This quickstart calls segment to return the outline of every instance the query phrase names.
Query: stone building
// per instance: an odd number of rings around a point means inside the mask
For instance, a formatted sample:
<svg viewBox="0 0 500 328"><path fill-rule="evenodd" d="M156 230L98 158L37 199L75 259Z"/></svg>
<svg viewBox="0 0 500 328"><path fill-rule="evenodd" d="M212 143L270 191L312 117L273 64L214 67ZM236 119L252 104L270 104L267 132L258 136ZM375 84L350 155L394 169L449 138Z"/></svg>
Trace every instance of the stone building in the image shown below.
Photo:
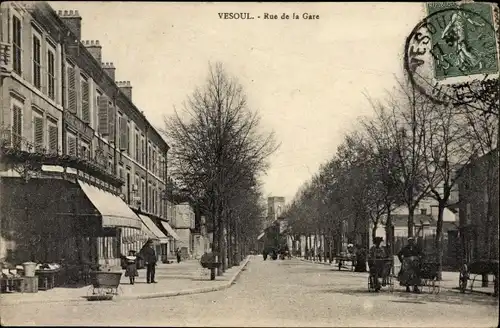
<svg viewBox="0 0 500 328"><path fill-rule="evenodd" d="M125 254L131 249L139 250L147 239L156 239L158 255L167 255L169 240L177 237L167 222L166 190L168 145L157 131L132 101L132 86L129 81L115 81L115 66L109 62L102 62L102 48L98 41L81 40L82 18L77 11L54 11L46 2L4 2L1 7L0 52L1 65L0 104L1 147L0 182L2 198L1 207L1 245L0 260L16 264L26 261L71 263L75 265L104 263L119 264L120 255Z"/></svg>

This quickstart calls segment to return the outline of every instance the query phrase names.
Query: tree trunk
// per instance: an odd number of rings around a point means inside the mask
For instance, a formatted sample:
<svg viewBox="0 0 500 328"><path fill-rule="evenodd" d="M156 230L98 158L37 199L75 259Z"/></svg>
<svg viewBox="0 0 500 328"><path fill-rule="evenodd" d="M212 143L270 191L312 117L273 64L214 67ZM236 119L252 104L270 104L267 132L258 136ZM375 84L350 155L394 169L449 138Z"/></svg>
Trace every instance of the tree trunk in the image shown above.
<svg viewBox="0 0 500 328"><path fill-rule="evenodd" d="M230 218L228 215L226 218L226 230L227 250L227 267L228 269L232 267L233 265L233 251L232 238L232 234L233 234L230 222Z"/></svg>
<svg viewBox="0 0 500 328"><path fill-rule="evenodd" d="M408 209L409 209L408 218L408 237L414 237L414 213L415 207L413 206L409 206Z"/></svg>
<svg viewBox="0 0 500 328"><path fill-rule="evenodd" d="M386 244L390 247L388 247L391 257L394 253L394 243L392 233L392 222L391 209L390 205L391 204L387 205L387 217L385 229L386 235Z"/></svg>
<svg viewBox="0 0 500 328"><path fill-rule="evenodd" d="M435 249L437 250L438 270L438 280L442 280L442 272L443 252L443 240L442 236L443 232L442 233L443 227L443 221L444 211L446 204L447 203L443 201L439 201L438 204L438 215L436 232L435 245Z"/></svg>
<svg viewBox="0 0 500 328"><path fill-rule="evenodd" d="M374 222L376 223L373 223L372 232L371 230L372 238L372 242L373 244L376 236L376 232L378 227L378 223ZM370 247L370 245L367 246Z"/></svg>

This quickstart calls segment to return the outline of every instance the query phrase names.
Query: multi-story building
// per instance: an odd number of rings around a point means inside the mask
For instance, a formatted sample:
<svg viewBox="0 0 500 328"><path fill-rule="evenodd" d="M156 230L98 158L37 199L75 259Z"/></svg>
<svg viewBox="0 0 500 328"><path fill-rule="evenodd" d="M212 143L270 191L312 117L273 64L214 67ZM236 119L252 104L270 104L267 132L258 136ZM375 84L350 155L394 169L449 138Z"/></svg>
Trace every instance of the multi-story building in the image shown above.
<svg viewBox="0 0 500 328"><path fill-rule="evenodd" d="M81 41L81 19L77 11L54 11L46 2L3 2L1 9L1 121L2 159L0 169L2 196L1 260L18 263L28 260L43 262L103 263L118 264L120 255L141 247L147 238L158 240L158 254L166 254L172 229L168 226L165 194L167 174L167 154L169 146L132 101L132 87L130 82L115 81L115 66L111 63L102 63L102 48L98 41Z"/></svg>
<svg viewBox="0 0 500 328"><path fill-rule="evenodd" d="M175 205L175 216L171 219L172 226L179 237L178 243L176 243L176 247L180 248L181 251L184 257L191 257L193 253L193 240L192 231L195 227L195 213L193 207L187 202L183 202Z"/></svg>
<svg viewBox="0 0 500 328"><path fill-rule="evenodd" d="M470 262L480 260L489 260L494 259L498 260L499 255L498 251L499 229L499 169L498 148L481 157L475 159L461 169L463 170L459 180L459 236L461 243L459 254L460 261Z"/></svg>

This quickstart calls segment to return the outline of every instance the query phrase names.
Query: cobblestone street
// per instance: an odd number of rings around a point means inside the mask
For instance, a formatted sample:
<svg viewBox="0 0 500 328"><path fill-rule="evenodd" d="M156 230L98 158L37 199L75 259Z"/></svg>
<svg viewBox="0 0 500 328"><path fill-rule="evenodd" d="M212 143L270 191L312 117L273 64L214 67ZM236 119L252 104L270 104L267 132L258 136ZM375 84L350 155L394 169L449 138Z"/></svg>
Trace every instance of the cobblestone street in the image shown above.
<svg viewBox="0 0 500 328"><path fill-rule="evenodd" d="M264 261L257 255L251 261L233 286L226 290L203 294L144 300L132 300L113 302L46 303L2 306L2 325L112 325L190 326L380 326L463 327L467 326L482 327L493 327L498 321L498 302L491 296L472 294L461 294L452 290L442 289L440 294L406 294L398 285L392 295L386 291L376 294L367 293L367 275L362 273L340 272L328 266L312 264L295 259L282 261Z"/></svg>

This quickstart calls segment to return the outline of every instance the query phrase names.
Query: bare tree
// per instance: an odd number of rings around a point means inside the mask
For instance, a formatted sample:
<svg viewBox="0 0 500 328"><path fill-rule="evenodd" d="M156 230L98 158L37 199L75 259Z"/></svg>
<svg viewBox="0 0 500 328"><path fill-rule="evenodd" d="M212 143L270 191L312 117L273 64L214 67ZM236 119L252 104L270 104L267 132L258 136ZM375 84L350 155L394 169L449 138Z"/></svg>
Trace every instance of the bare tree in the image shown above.
<svg viewBox="0 0 500 328"><path fill-rule="evenodd" d="M209 215L214 229L213 250L225 260L227 248L224 244L224 233L227 227L228 201L229 197L234 191L234 186L259 174L267 169L267 159L277 148L273 133L266 134L260 133L260 120L258 114L248 109L246 97L240 84L224 71L222 64L218 63L214 67L210 65L208 78L203 88L197 88L184 104L182 117L176 109L174 115L165 120L165 128L162 132L170 139L172 146L172 174L194 198L202 200L200 204ZM223 260L222 272L226 269Z"/></svg>

